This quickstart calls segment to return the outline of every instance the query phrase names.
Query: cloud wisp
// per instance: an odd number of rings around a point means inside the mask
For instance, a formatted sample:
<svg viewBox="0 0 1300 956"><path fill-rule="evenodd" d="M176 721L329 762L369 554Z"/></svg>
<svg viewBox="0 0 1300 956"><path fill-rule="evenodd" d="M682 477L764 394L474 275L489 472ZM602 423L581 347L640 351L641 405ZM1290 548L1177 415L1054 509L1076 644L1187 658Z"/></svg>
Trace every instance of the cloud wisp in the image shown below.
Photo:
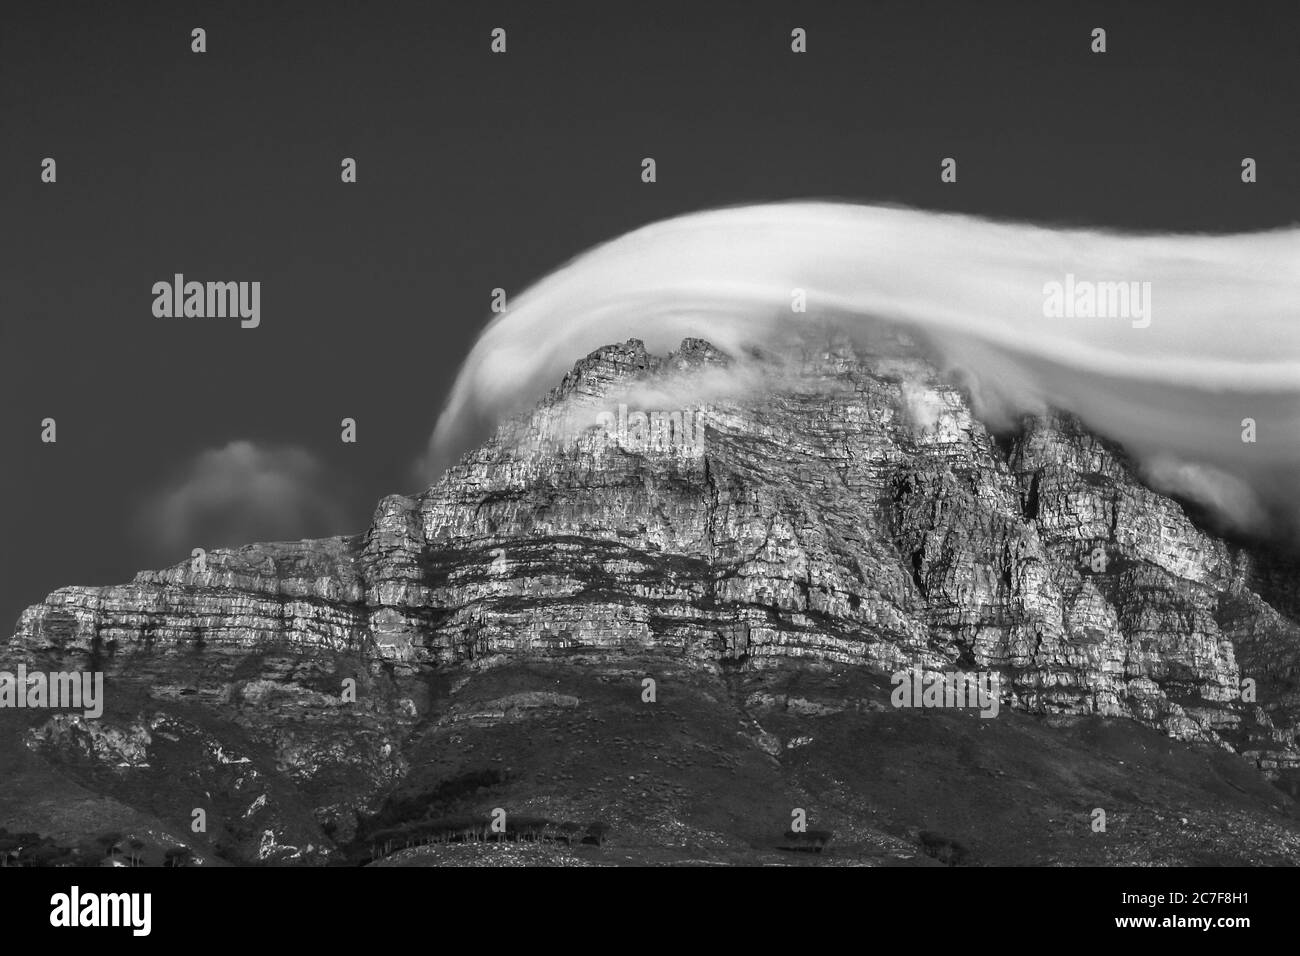
<svg viewBox="0 0 1300 956"><path fill-rule="evenodd" d="M208 449L197 454L171 484L152 496L139 514L139 525L150 544L167 554L188 553L195 547L236 546L256 541L283 540L334 533L344 524L343 512L325 486L323 468L311 453L295 446L263 445L248 441L234 441L222 447Z"/></svg>

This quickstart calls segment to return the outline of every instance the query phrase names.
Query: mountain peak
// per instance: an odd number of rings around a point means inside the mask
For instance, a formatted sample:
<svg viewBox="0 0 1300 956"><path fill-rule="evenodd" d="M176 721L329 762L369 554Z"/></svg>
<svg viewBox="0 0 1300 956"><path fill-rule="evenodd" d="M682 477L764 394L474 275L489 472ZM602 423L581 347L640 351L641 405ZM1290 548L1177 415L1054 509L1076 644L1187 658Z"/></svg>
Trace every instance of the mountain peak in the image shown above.
<svg viewBox="0 0 1300 956"><path fill-rule="evenodd" d="M316 813L249 811L257 828L275 833L274 859L305 858L347 843L358 815L373 811L389 782L419 774L419 754L449 754L451 727L492 726L573 706L566 697L519 696L520 676L557 667L579 685L596 673L644 675L645 662L720 700L730 694L724 675L742 675L752 695L773 695L783 674L842 674L876 684L905 673L956 668L999 676L998 705L1021 715L1120 718L1172 737L1237 751L1281 784L1300 780L1292 677L1300 660L1300 631L1292 604L1270 604L1269 595L1288 593L1260 571L1244 572L1229 546L1193 523L1178 503L1144 486L1120 451L1068 416L1028 417L1017 433L993 438L963 393L907 349L870 355L833 341L789 357L731 355L694 337L661 359L635 338L587 354L533 412L510 420L420 497L387 496L364 536L242 548L107 588L63 588L24 614L7 650L33 667L81 660L105 667L116 690L98 731L47 723L34 730L34 746L58 759L87 750L129 762L120 749L162 719L172 736L222 749L272 747L279 762L258 771L270 781L286 769ZM250 791L221 784L221 766L201 764L206 788L243 801ZM340 706L336 692L344 677L355 681L362 706ZM594 413L569 432L564 411L574 403ZM494 687L490 698L461 698L461 688ZM779 754L761 733L755 747Z"/></svg>
<svg viewBox="0 0 1300 956"><path fill-rule="evenodd" d="M603 394L611 384L622 382L656 370L662 365L661 360L649 353L643 341L636 338L630 338L625 343L602 346L576 362L573 368L550 393L550 400L557 400L573 395L597 396Z"/></svg>

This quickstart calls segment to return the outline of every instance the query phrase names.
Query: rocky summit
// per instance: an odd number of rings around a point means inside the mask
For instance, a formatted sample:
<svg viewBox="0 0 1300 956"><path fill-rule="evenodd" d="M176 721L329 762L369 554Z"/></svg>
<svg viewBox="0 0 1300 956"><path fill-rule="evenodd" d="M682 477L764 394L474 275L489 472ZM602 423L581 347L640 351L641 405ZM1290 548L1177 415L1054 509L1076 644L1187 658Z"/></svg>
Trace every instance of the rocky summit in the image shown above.
<svg viewBox="0 0 1300 956"><path fill-rule="evenodd" d="M1147 488L1123 451L1064 414L1032 415L997 433L980 423L967 396L913 348L803 342L790 354L731 356L695 338L661 357L634 340L593 351L532 410L509 419L421 495L385 497L361 535L207 551L119 586L62 588L23 613L0 656L2 670L104 672L103 711L0 709L0 824L40 839L46 861L103 855L110 862L433 864L754 862L955 865L987 863L1298 863L1300 591L1294 557L1214 534L1192 507ZM897 707L896 687L917 675L958 671L995 676L997 716L967 707Z"/></svg>

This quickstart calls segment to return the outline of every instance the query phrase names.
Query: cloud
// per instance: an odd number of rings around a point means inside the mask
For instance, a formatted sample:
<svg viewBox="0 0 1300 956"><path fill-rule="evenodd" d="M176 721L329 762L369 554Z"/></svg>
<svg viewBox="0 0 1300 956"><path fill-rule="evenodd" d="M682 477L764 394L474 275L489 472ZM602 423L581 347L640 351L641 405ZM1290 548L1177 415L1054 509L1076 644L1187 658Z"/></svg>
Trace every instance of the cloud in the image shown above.
<svg viewBox="0 0 1300 956"><path fill-rule="evenodd" d="M932 429L939 423L941 415L945 408L943 403L935 393L918 383L911 381L905 381L902 386L902 397L904 405L904 412L913 429L922 432Z"/></svg>
<svg viewBox="0 0 1300 956"><path fill-rule="evenodd" d="M287 540L338 533L343 523L343 511L325 489L322 466L310 452L294 446L266 446L247 441L234 441L222 447L205 450L194 457L173 483L154 494L138 514L141 531L152 544L169 553L188 552L195 547L233 546L256 541Z"/></svg>
<svg viewBox="0 0 1300 956"><path fill-rule="evenodd" d="M1232 235L1136 234L1057 228L882 206L803 201L700 212L647 226L586 252L515 297L509 310L488 325L463 365L430 440L425 461L432 477L502 417L532 404L582 356L603 345L636 337L662 355L687 336L703 337L734 356L751 347L778 348L792 334L832 326L861 339L876 333L882 321L908 328L929 346L945 371L970 389L978 414L997 426L1050 406L1076 413L1096 431L1121 443L1157 481L1190 490L1233 525L1297 519L1293 487L1300 456L1300 228ZM1124 313L1112 282L1142 294L1140 311ZM1259 421L1259 441L1242 444L1239 423L1248 416ZM794 289L806 291L808 312L791 311ZM1066 315L1051 306L1070 301Z"/></svg>
<svg viewBox="0 0 1300 956"><path fill-rule="evenodd" d="M1255 491L1245 481L1212 466L1190 463L1162 456L1158 456L1145 462L1143 467L1144 477L1153 487L1195 503L1208 510L1230 527L1256 532L1264 531L1267 526L1268 515Z"/></svg>

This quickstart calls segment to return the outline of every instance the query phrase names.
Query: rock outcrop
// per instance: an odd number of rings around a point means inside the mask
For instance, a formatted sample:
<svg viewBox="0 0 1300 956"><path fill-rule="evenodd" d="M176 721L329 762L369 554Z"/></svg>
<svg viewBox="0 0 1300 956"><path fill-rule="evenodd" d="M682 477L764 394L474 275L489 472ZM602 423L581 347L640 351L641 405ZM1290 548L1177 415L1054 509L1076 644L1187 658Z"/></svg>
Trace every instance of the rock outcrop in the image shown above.
<svg viewBox="0 0 1300 956"><path fill-rule="evenodd" d="M195 801L222 801L232 859L314 859L350 838L357 824L410 769L414 742L432 722L474 721L480 711L437 704L456 673L502 661L609 660L652 652L711 673L828 664L886 675L911 668L997 671L1006 708L1041 715L1092 715L1133 720L1173 737L1236 751L1287 788L1300 762L1296 739L1300 591L1293 564L1212 535L1176 502L1143 485L1123 452L1066 415L1027 417L1013 433L993 434L977 420L967 396L913 353L863 355L837 342L770 361L769 388L760 396L724 400L704 387L711 375L726 374L732 360L698 339L661 359L633 340L588 355L534 410L511 419L421 495L383 498L367 531L357 536L216 550L115 587L63 587L23 613L2 655L3 664L106 671L110 734L60 715L27 728L29 747L74 762L96 760L129 777L169 736L192 747L187 788ZM483 704L496 718L578 705L574 698L519 696Z"/></svg>

